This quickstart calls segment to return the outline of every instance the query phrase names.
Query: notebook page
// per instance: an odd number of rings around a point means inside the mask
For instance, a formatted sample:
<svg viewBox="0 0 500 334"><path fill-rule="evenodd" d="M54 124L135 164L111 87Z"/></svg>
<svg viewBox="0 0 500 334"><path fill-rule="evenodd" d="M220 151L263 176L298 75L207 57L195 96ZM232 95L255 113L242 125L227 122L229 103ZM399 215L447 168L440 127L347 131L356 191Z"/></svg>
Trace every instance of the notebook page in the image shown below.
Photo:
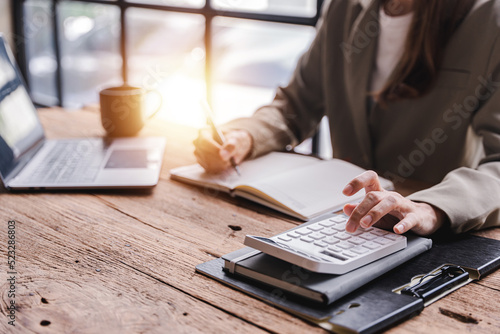
<svg viewBox="0 0 500 334"><path fill-rule="evenodd" d="M237 185L246 185L251 184L258 180L263 179L294 169L318 163L320 160L313 157L280 152L273 152L253 160L246 161L239 165L241 175L240 177L232 167L218 174L208 174L199 164L176 168L169 172L176 178L200 185L219 185L233 190Z"/></svg>
<svg viewBox="0 0 500 334"><path fill-rule="evenodd" d="M365 170L359 167L341 160L332 160L319 162L313 165L291 170L287 172L278 174L274 176L252 182L251 186L261 192L265 193L270 197L280 202L285 206L292 210L297 212L302 215L309 218L328 211L341 209L344 204L360 200L365 194L364 189L354 196L348 197L341 193L346 184Z"/></svg>

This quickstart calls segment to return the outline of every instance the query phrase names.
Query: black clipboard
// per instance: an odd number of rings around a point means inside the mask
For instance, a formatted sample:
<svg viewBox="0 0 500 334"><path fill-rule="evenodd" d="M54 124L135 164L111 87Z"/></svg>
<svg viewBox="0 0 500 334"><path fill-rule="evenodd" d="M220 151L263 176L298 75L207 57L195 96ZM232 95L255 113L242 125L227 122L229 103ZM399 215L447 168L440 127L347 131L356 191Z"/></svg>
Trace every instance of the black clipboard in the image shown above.
<svg viewBox="0 0 500 334"><path fill-rule="evenodd" d="M298 316L332 332L359 333L367 334L377 332L419 313L429 304L473 280L479 280L500 267L500 241L471 235L465 235L449 240L435 240L432 249L412 259L346 296L327 306L317 304L269 286L228 274L222 270L223 262L220 258L198 265L196 271ZM448 270L453 271L453 277L449 276Z"/></svg>

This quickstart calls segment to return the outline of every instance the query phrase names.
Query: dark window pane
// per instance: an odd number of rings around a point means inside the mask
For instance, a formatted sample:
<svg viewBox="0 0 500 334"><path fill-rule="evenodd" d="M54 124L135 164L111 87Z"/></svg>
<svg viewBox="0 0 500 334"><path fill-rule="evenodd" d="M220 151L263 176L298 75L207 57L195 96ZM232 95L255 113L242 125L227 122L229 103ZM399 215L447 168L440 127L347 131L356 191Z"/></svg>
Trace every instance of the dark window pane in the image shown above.
<svg viewBox="0 0 500 334"><path fill-rule="evenodd" d="M65 107L79 107L86 104L98 102L98 91L104 87L122 84L121 74L122 62L119 50L120 33L119 10L118 6L68 1L63 1L58 7L59 13L60 37L63 75L63 99Z"/></svg>
<svg viewBox="0 0 500 334"><path fill-rule="evenodd" d="M35 102L44 105L57 105L59 102L57 97L56 84L56 77L57 63L55 55L52 21L53 17L51 10L51 2L45 1L36 1L28 1L24 4L25 16L23 22L24 28L27 65L28 79L31 96Z"/></svg>
<svg viewBox="0 0 500 334"><path fill-rule="evenodd" d="M206 98L206 89L204 72L205 62L205 53L203 41L205 22L202 15L166 12L154 10L129 8L127 12L128 36L127 45L129 57L128 63L130 83L147 89L159 91L163 97L163 106L158 116L174 122L188 124L194 126L200 126L204 124L199 102L200 98ZM157 100L152 93L151 104L156 104Z"/></svg>

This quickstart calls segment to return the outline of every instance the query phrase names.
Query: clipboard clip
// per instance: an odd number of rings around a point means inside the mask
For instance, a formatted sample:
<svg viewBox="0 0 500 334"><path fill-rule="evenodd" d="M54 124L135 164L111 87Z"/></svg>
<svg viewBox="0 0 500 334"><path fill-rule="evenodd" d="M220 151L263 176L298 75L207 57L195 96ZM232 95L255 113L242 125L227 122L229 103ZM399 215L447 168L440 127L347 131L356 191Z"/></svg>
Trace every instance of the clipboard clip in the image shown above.
<svg viewBox="0 0 500 334"><path fill-rule="evenodd" d="M469 272L459 266L453 265L444 265L420 277L417 283L405 287L401 289L400 293L423 299L424 303L428 305L429 304L445 295L469 282Z"/></svg>

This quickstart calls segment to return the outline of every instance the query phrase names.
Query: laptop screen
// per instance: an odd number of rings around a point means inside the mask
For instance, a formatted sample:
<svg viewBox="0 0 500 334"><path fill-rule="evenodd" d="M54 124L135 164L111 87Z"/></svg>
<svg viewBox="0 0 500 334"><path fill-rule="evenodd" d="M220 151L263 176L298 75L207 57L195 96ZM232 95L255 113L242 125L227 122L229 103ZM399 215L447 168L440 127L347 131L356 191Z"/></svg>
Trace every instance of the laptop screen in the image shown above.
<svg viewBox="0 0 500 334"><path fill-rule="evenodd" d="M44 138L43 128L38 119L37 112L27 92L14 59L3 37L0 34L0 176L4 178L21 162L23 155L29 151L37 143Z"/></svg>

